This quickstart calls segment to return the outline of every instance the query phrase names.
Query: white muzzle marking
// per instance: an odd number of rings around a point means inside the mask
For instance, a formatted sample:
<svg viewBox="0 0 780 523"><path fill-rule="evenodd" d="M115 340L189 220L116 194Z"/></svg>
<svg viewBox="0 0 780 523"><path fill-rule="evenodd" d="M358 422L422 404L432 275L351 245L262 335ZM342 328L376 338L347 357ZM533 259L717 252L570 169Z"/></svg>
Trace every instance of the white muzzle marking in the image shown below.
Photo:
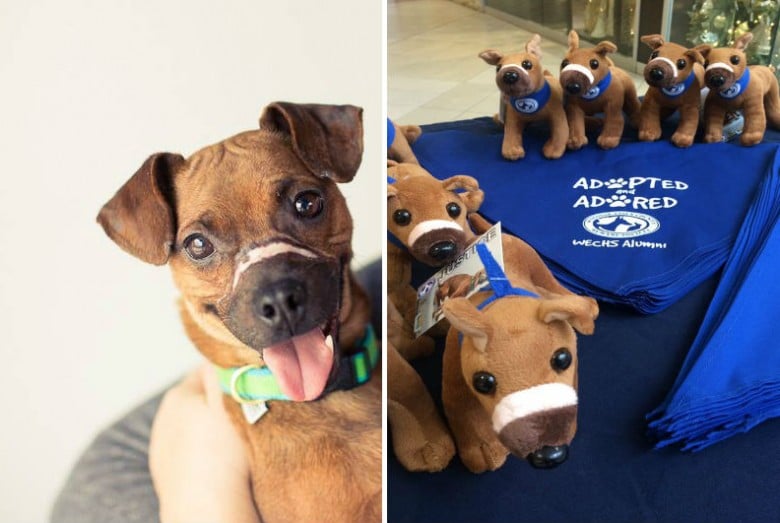
<svg viewBox="0 0 780 523"><path fill-rule="evenodd" d="M503 428L513 421L534 414L558 408L578 405L577 393L571 386L560 383L549 383L532 387L512 393L504 397L494 409L492 417L493 430L499 434Z"/></svg>
<svg viewBox="0 0 780 523"><path fill-rule="evenodd" d="M233 289L235 289L241 276L250 266L278 255L288 253L294 253L309 258L318 258L317 254L309 250L305 249L283 242L273 242L262 246L254 248L244 255L240 256L240 260L237 265L233 282Z"/></svg>
<svg viewBox="0 0 780 523"><path fill-rule="evenodd" d="M432 231L446 229L451 229L463 232L463 228L456 222L445 220L428 220L421 222L414 227L409 236L408 241L410 247L423 235Z"/></svg>
<svg viewBox="0 0 780 523"><path fill-rule="evenodd" d="M562 73L569 71L575 71L580 73L586 76L591 84L594 84L595 79L593 75L590 70L583 66L579 64L569 64L562 69L561 72Z"/></svg>
<svg viewBox="0 0 780 523"><path fill-rule="evenodd" d="M503 64L499 70L498 73L499 74L506 68L515 67L519 69L521 71L528 76L529 76L529 74L527 70L520 65L511 63L507 64Z"/></svg>
<svg viewBox="0 0 780 523"><path fill-rule="evenodd" d="M671 68L673 72L673 77L676 79L678 76L678 70L675 64L669 59L665 57L657 57L648 62L648 66L654 62L659 61L663 62L669 65Z"/></svg>
<svg viewBox="0 0 780 523"><path fill-rule="evenodd" d="M734 73L734 69L728 64L721 62L715 62L707 66L706 71L709 71L713 69L719 68L728 70L729 72Z"/></svg>

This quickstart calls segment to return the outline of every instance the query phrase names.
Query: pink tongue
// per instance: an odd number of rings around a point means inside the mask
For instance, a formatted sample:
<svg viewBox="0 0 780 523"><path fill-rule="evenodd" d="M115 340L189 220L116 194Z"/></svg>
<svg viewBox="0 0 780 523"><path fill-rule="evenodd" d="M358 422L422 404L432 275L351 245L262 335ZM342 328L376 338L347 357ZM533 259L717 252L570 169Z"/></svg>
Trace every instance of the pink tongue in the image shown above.
<svg viewBox="0 0 780 523"><path fill-rule="evenodd" d="M282 392L293 401L307 401L315 399L320 396L324 389L333 364L333 350L325 344L325 338L319 327L281 343L263 349L262 356L267 366L276 378Z"/></svg>

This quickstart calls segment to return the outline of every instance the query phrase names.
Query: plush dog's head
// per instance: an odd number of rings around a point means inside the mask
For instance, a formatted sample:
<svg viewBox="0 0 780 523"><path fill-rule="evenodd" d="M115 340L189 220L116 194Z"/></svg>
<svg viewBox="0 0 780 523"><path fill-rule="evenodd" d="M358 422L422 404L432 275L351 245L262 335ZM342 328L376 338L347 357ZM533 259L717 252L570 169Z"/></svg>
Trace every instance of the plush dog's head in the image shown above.
<svg viewBox="0 0 780 523"><path fill-rule="evenodd" d="M569 445L576 431L577 395L577 357L575 329L582 334L592 334L598 309L592 299L571 295L548 299L514 296L499 298L481 311L467 298L451 298L443 303L443 312L453 328L449 336L462 334L460 357L463 378L486 412L500 441L515 455L528 460L535 466L545 468L558 465L566 459Z"/></svg>
<svg viewBox="0 0 780 523"><path fill-rule="evenodd" d="M705 84L713 90L720 92L726 92L741 78L748 65L745 50L753 38L752 33L746 33L735 41L734 46L729 48L723 47L713 48L702 51L705 61Z"/></svg>
<svg viewBox="0 0 780 523"><path fill-rule="evenodd" d="M159 153L151 156L99 213L98 220L109 236L125 250L143 260L158 265L169 264L182 295L182 312L187 332L201 351L214 363L226 367L260 362L259 354L276 377L284 393L293 400L311 400L320 396L335 371L334 341L339 335L357 337L363 327L344 324L357 300L365 297L351 282L350 272L352 221L336 182L349 182L354 176L362 158L362 110L356 107L276 103L267 107L261 117L259 130L245 132L198 151L186 159L179 154Z"/></svg>
<svg viewBox="0 0 780 523"><path fill-rule="evenodd" d="M685 81L693 71L694 64L704 65L704 58L700 51L710 46L700 46L690 49L671 42L665 42L664 38L658 34L641 36L640 40L653 50L649 60L644 69L644 78L649 85L658 88L671 88Z"/></svg>
<svg viewBox="0 0 780 523"><path fill-rule="evenodd" d="M467 214L478 210L484 196L475 179L469 176L459 175L439 181L418 165L394 163L388 167L388 178L394 180L388 184L387 219L388 231L406 247L413 257L430 266L442 266L451 261L461 253L475 237L467 222Z"/></svg>
<svg viewBox="0 0 780 523"><path fill-rule="evenodd" d="M561 64L560 83L568 94L575 96L585 96L609 74L612 62L606 55L617 51L617 46L609 41L603 41L591 48L579 48L579 36L573 29L568 36L568 50ZM600 93L595 93L594 99Z"/></svg>
<svg viewBox="0 0 780 523"><path fill-rule="evenodd" d="M481 52L479 56L487 63L496 67L496 83L500 91L508 97L524 97L541 89L544 85L545 80L541 63L542 54L540 45L541 37L536 33L527 43L525 47L525 52L504 55L500 51L489 49Z"/></svg>

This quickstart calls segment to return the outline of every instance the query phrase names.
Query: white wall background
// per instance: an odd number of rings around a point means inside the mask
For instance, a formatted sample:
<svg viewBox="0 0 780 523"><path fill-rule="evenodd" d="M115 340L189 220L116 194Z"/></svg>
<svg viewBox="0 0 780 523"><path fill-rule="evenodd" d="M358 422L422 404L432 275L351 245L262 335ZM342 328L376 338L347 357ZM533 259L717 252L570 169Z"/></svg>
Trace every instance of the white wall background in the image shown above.
<svg viewBox="0 0 780 523"><path fill-rule="evenodd" d="M380 255L384 226L381 192L383 166L382 55L382 2L374 0L154 1L40 0L20 1L0 0L0 369L0 438L0 521L46 521L52 499L78 455L99 429L179 376L198 359L180 327L175 305L175 291L167 268L149 267L124 253L104 236L94 217L101 206L152 152L163 150L187 153L255 125L263 105L274 100L356 104L364 107L366 153L357 180L345 188L356 224L356 264L362 264Z"/></svg>

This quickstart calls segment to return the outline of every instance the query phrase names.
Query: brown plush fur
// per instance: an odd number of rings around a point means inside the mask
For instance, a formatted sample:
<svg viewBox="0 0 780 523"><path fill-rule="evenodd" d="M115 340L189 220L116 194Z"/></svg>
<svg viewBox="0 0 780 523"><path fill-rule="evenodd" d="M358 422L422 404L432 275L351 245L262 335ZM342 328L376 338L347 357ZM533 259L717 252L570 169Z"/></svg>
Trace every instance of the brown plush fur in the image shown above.
<svg viewBox="0 0 780 523"><path fill-rule="evenodd" d="M336 311L340 326L338 344L342 352L349 355L369 320L369 301L350 273L352 220L335 182L351 181L360 163L362 148L361 110L351 106L326 106L277 103L267 107L261 119L261 129L242 133L197 152L187 159L171 153L154 154L102 209L98 219L111 238L133 255L154 264L168 263L181 294L180 310L186 332L200 352L217 366L230 367L262 363L261 348L248 346L226 325L236 266L242 251L273 239L285 239L342 262L341 305ZM381 373L376 371L370 383L347 391L332 392L315 401L301 402L269 401L269 412L253 425L247 423L237 402L225 395L225 407L249 448L254 497L260 516L267 523L286 521L381 521ZM292 196L313 189L321 194L325 205L319 219L302 220L295 212ZM208 262L195 263L185 253L182 242L195 231L210 237L217 251Z"/></svg>
<svg viewBox="0 0 780 523"><path fill-rule="evenodd" d="M387 151L387 158L399 163L405 163L420 164L413 152L411 146L416 140L421 135L422 131L420 127L415 125L408 125L400 126L392 123L395 129L395 134L394 139Z"/></svg>
<svg viewBox="0 0 780 523"><path fill-rule="evenodd" d="M709 143L718 142L722 140L724 118L727 112L741 110L744 118L744 125L740 143L745 146L754 145L762 141L767 123L775 129L780 129L780 96L777 81L772 70L768 67L758 65L748 66L744 50L754 37L750 32L737 39L733 48L712 48L702 52L707 62L705 81L710 90L705 102L705 131L704 142ZM750 80L745 90L733 98L727 99L718 94L727 91L742 77L746 69L750 69Z"/></svg>
<svg viewBox="0 0 780 523"><path fill-rule="evenodd" d="M627 73L613 64L606 54L617 51L617 45L608 41L602 41L592 48L580 49L578 33L572 30L567 38L569 47L561 66L560 83L567 94L566 109L569 128L568 149L577 150L589 143L585 133L585 116L604 112L604 126L596 142L602 149L611 149L619 145L624 127L623 111L627 116L630 124L635 127L638 123L640 106L634 83ZM612 79L607 89L596 98L589 100L581 97L610 73L612 73ZM593 77L592 81L585 73L570 68L566 69L568 65L582 66Z"/></svg>
<svg viewBox="0 0 780 523"><path fill-rule="evenodd" d="M537 33L526 43L525 52L505 55L498 51L491 49L483 51L479 55L485 62L496 67L496 83L502 95L502 102L506 106L502 150L503 157L509 160L516 160L525 156L522 135L527 124L536 121L545 121L549 123L551 135L543 147L542 154L549 159L556 159L561 157L565 151L569 131L563 104L563 94L560 83L549 71L544 70L540 62L542 55L540 44L541 38ZM523 98L540 91L546 83L550 85L551 93L550 98L543 108L532 114L525 114L515 109L511 102L511 98Z"/></svg>
<svg viewBox="0 0 780 523"><path fill-rule="evenodd" d="M689 49L671 42L665 42L660 34L642 36L640 40L654 50L644 70L644 77L649 86L641 105L639 132L639 139L643 141L655 141L661 137L661 121L676 111L680 111L680 120L676 130L670 139L677 147L687 147L692 144L698 127L700 107L701 90L704 85L704 60L701 51L710 47L705 46ZM671 97L663 92L683 83L693 74L692 84L681 94Z"/></svg>
<svg viewBox="0 0 780 523"><path fill-rule="evenodd" d="M474 473L500 468L510 451L522 459L544 446L569 445L576 430L576 405L552 410L546 410L518 419L499 433L494 430L492 420L495 407L508 394L541 384L561 383L577 389L576 337L573 328L583 334L592 334L599 307L593 299L577 296L560 286L534 250L519 238L503 234L502 239L507 276L512 284L539 294L541 298L513 297L500 298L481 312L474 305L484 300L490 293L479 293L470 299L456 298L446 300L442 310L452 326L447 337L444 360L442 393L446 415L457 444L458 452L465 466ZM481 394L474 387L472 379L476 372L491 372L498 384L494 394ZM568 349L572 356L571 366L562 372L551 367L551 356L562 347ZM476 216L472 219L478 232L488 224Z"/></svg>

